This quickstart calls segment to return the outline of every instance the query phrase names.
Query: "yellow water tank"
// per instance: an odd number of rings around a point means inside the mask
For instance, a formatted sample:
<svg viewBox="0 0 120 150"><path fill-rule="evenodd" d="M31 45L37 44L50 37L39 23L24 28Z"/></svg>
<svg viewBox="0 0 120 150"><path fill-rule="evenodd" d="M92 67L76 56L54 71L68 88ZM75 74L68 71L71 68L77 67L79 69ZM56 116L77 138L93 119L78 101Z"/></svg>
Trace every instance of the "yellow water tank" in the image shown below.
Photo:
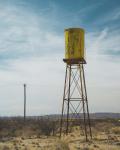
<svg viewBox="0 0 120 150"><path fill-rule="evenodd" d="M84 55L85 55L84 48L84 29L80 28L67 28L69 29L65 29L65 59L69 59L67 60L74 59L72 60L76 59L85 60Z"/></svg>

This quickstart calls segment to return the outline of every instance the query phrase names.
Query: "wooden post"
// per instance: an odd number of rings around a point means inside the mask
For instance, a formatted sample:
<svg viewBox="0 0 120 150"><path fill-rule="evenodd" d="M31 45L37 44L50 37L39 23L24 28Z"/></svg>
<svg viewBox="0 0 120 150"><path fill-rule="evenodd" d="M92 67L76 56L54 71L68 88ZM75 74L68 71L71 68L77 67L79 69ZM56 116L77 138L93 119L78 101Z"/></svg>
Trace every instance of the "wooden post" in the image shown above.
<svg viewBox="0 0 120 150"><path fill-rule="evenodd" d="M26 121L26 84L24 84L24 124Z"/></svg>

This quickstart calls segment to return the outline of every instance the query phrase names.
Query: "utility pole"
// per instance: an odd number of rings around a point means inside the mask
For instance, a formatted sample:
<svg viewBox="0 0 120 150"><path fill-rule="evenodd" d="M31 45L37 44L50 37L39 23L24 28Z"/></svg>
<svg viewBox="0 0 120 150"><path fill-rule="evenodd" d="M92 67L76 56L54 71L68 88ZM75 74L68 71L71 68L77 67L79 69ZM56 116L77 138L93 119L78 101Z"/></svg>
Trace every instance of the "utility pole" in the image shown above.
<svg viewBox="0 0 120 150"><path fill-rule="evenodd" d="M24 86L24 124L26 120L26 84L22 85Z"/></svg>

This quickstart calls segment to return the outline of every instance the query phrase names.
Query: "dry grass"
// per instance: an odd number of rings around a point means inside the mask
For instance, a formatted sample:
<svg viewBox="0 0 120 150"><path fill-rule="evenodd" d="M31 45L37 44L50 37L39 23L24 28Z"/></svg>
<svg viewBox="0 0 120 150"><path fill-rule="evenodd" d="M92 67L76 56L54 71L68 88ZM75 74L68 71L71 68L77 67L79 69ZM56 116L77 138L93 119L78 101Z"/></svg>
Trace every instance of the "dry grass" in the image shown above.
<svg viewBox="0 0 120 150"><path fill-rule="evenodd" d="M63 140L58 140L55 144L54 150L55 149L56 150L70 150L68 142L67 142Z"/></svg>
<svg viewBox="0 0 120 150"><path fill-rule="evenodd" d="M120 135L120 127L114 127L110 130L112 130L112 134L113 133Z"/></svg>
<svg viewBox="0 0 120 150"><path fill-rule="evenodd" d="M62 136L61 140L59 139L58 134L58 129L57 127L55 131L54 129L55 135L53 137L52 122L50 122L50 130L45 131L45 127L47 127L49 122L47 122L47 126L44 121L45 126L42 131L42 133L40 127L44 124L40 125L40 122L36 122L29 125L23 126L19 124L15 129L15 125L13 131L12 128L8 128L8 124L2 127L3 124L1 122L0 131L1 129L0 136L0 150L119 150L120 148L120 124L116 121L118 120L95 120L92 124L93 140L88 142L85 142L84 136L82 132L79 128L78 126L73 126L71 132L68 136ZM12 125L14 124L12 121ZM9 125L11 125L10 122Z"/></svg>

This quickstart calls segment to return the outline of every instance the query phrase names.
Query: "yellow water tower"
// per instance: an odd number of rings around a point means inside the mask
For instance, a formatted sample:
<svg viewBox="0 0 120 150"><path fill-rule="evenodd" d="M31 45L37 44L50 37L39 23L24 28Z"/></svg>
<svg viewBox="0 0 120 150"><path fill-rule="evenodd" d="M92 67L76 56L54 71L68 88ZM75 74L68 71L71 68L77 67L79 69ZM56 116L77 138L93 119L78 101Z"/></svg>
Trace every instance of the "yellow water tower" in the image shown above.
<svg viewBox="0 0 120 150"><path fill-rule="evenodd" d="M85 81L84 64L86 64L85 55L85 43L84 36L85 32L84 29L80 28L67 28L69 29L65 29L65 57L63 60L66 64L65 82L64 86L63 101L62 108L62 112L60 126L60 137L65 134L67 134L70 132L70 128L71 124L79 124L80 126L80 122L84 122L82 123L84 126L84 134L86 138L86 140L87 142L89 137L92 138L92 133L91 128L89 111L88 104L87 93Z"/></svg>

